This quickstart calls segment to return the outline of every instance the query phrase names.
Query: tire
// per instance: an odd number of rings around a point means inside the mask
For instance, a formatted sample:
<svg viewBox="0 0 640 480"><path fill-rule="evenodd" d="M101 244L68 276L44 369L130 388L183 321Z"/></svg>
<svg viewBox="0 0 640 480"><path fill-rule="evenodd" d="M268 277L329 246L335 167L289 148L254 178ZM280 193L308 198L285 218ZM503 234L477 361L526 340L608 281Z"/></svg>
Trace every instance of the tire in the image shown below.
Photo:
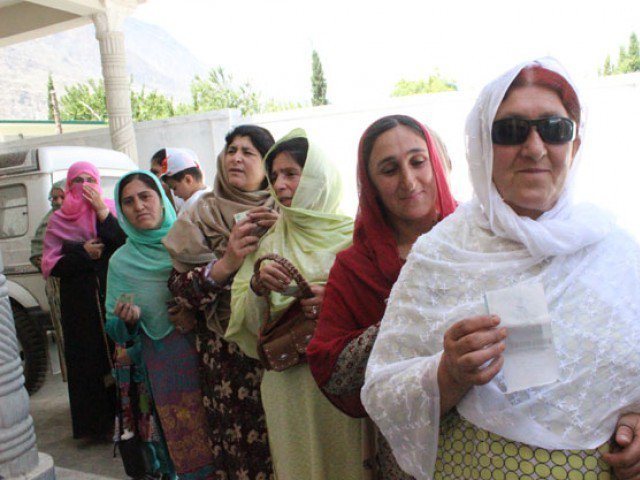
<svg viewBox="0 0 640 480"><path fill-rule="evenodd" d="M43 384L46 378L48 367L48 344L46 334L39 324L28 316L25 311L18 307L13 307L13 314L23 367L23 372L25 379L25 387L30 396L38 391Z"/></svg>

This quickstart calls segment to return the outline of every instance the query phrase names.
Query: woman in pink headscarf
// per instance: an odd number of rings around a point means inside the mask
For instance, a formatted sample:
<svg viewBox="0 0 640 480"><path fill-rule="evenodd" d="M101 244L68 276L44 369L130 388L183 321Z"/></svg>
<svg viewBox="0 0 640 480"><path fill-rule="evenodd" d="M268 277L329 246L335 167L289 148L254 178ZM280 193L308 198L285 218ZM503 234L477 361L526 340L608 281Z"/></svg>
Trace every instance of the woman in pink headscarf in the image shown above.
<svg viewBox="0 0 640 480"><path fill-rule="evenodd" d="M42 270L44 277L54 276L60 278L60 295L65 354L68 371L68 385L74 438L87 437L104 437L112 430L115 400L109 357L112 346L104 333L104 299L108 262L112 253L124 243L126 237L117 223L114 201L103 198L99 173L96 167L88 162L76 162L69 168L65 186L65 199L61 208L50 216L44 240Z"/></svg>

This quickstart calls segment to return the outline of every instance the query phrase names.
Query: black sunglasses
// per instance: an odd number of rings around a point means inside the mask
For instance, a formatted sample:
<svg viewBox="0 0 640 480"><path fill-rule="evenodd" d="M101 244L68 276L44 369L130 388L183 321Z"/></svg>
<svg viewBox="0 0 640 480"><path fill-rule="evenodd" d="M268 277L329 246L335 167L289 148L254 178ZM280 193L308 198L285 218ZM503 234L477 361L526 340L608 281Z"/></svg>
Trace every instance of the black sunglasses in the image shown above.
<svg viewBox="0 0 640 480"><path fill-rule="evenodd" d="M511 117L498 120L493 122L492 129L492 143L499 145L520 145L526 141L530 133L531 127L535 126L539 135L545 143L557 145L569 142L575 140L575 122L569 118L554 116L530 120Z"/></svg>

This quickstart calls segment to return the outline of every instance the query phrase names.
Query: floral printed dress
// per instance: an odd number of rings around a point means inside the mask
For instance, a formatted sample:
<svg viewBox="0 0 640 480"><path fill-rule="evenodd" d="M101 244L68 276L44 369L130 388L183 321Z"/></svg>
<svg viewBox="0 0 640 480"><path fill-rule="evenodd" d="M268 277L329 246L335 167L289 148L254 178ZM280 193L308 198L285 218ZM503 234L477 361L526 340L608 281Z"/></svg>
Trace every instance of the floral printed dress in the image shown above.
<svg viewBox="0 0 640 480"><path fill-rule="evenodd" d="M200 373L203 401L207 416L209 443L215 458L215 478L223 480L265 480L274 478L269 448L265 416L260 396L260 387L263 371L260 362L245 355L235 343L226 341L222 336L208 328L203 313L199 311L196 327L196 345L200 360ZM230 295L229 286L221 286L207 278L207 266L202 266L181 274L174 270L169 281L169 287L174 294L184 300L194 309L199 309Z"/></svg>

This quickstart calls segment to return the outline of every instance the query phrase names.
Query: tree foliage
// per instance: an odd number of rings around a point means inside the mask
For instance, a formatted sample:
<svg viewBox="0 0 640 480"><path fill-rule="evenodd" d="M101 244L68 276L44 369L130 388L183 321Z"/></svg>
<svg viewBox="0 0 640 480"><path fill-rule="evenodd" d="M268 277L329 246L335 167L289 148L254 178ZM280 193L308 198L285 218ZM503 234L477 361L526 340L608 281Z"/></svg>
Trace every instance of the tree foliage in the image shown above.
<svg viewBox="0 0 640 480"><path fill-rule="evenodd" d="M89 79L87 82L75 84L69 87L65 87L65 94L60 97L60 112L61 120L107 121L106 98L105 89L103 80Z"/></svg>
<svg viewBox="0 0 640 480"><path fill-rule="evenodd" d="M204 79L199 76L195 77L191 84L192 102L192 111L196 112L200 111L217 110L227 108L238 108L243 115L254 113L260 111L260 104L259 95L254 91L249 83L235 84L232 75L225 73L222 67L213 68Z"/></svg>
<svg viewBox="0 0 640 480"><path fill-rule="evenodd" d="M132 115L135 121L143 121L171 117L175 116L175 110L172 99L169 98L155 91L146 93L144 86L139 92L131 90L131 101Z"/></svg>
<svg viewBox="0 0 640 480"><path fill-rule="evenodd" d="M397 82L391 95L397 97L429 93L433 93L458 90L455 82L445 78L438 72L437 72L429 76L427 80L410 80L402 79Z"/></svg>
<svg viewBox="0 0 640 480"><path fill-rule="evenodd" d="M54 108L52 96L52 92L55 88L51 72L48 76L47 89L47 96L48 116L48 120L53 121L54 119Z"/></svg>
<svg viewBox="0 0 640 480"><path fill-rule="evenodd" d="M61 120L107 121L106 92L103 80L90 79L86 82L76 84L65 88L65 94L60 98ZM147 92L144 86L140 91L131 90L131 98L132 116L135 121L143 121L174 116L175 110L172 100L156 91Z"/></svg>
<svg viewBox="0 0 640 480"><path fill-rule="evenodd" d="M254 91L249 83L236 83L231 75L225 73L221 66L211 70L206 77L195 76L191 84L192 103L174 103L172 99L156 91L147 92L144 86L139 90L131 89L131 107L134 121L143 121L182 115L187 115L191 113L229 108L238 108L243 115L261 112L274 112L306 107L307 105L297 102L277 101L273 99L262 102L258 93ZM65 88L65 94L60 98L61 120L106 121L108 118L106 104L106 94L103 80L89 79L88 81L75 84ZM48 88L53 84L50 77Z"/></svg>
<svg viewBox="0 0 640 480"><path fill-rule="evenodd" d="M618 60L617 64L613 64L609 55L606 57L603 68L599 70L599 75L604 76L636 72L640 71L640 47L637 35L633 32L630 36L628 47L620 46L618 56Z"/></svg>
<svg viewBox="0 0 640 480"><path fill-rule="evenodd" d="M312 74L311 78L312 92L312 106L327 105L328 101L326 96L327 88L327 83L324 75L321 61L316 50L313 50L312 55Z"/></svg>

